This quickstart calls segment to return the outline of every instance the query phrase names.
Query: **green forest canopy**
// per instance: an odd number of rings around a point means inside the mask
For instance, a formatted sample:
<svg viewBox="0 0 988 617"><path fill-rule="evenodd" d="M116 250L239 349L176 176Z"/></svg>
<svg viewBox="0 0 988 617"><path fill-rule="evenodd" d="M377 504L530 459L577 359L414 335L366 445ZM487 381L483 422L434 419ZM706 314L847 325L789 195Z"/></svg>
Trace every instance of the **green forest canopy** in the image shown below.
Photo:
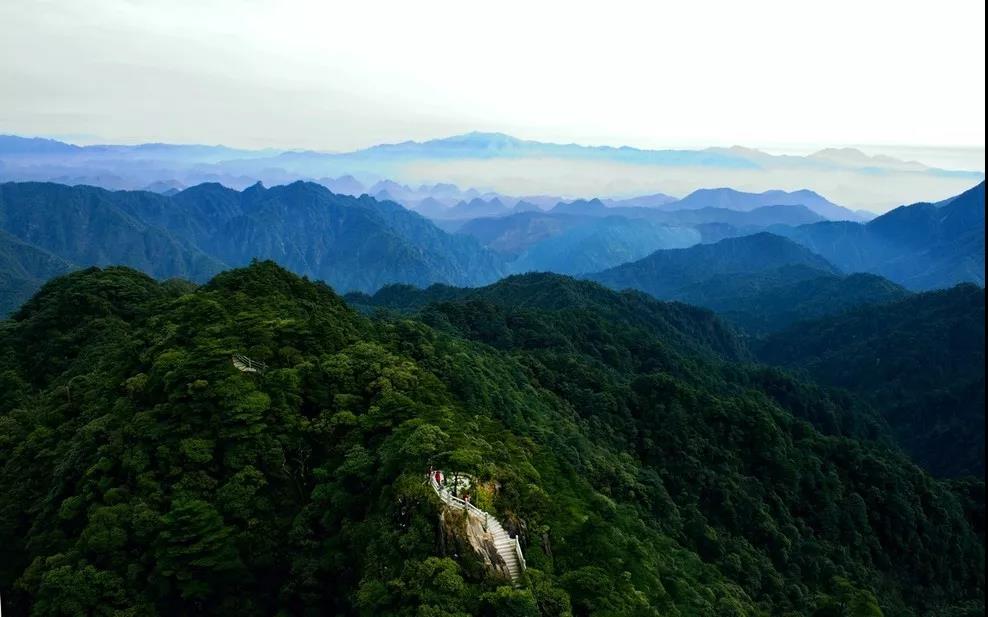
<svg viewBox="0 0 988 617"><path fill-rule="evenodd" d="M744 360L742 348L708 311L610 292L594 284L551 275L514 277L482 298L428 304L415 317L382 313L370 319L352 310L331 290L264 262L222 273L202 287L163 282L124 268L87 269L51 281L10 320L0 324L0 495L0 585L6 614L459 615L982 615L984 607L984 482L934 480L892 446L883 421L849 395L836 394ZM491 508L522 541L530 569L518 589L491 577L461 544L439 541L436 497L422 480L431 464L458 468L499 484ZM238 352L271 366L262 376L238 372L229 359Z"/></svg>

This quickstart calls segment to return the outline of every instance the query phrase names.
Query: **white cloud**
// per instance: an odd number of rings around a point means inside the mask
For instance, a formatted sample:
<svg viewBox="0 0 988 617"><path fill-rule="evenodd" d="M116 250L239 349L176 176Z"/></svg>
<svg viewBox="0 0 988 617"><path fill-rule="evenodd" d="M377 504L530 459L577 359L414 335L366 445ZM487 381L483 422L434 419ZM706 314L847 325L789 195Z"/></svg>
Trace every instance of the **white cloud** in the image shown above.
<svg viewBox="0 0 988 617"><path fill-rule="evenodd" d="M349 149L383 141L440 136L471 130L496 130L534 139L658 147L672 145L847 144L984 145L984 3L967 0L937 2L893 1L623 2L594 3L507 1L487 4L460 2L336 2L253 0L5 0L0 6L0 132L98 134L109 140L223 142L231 145Z"/></svg>

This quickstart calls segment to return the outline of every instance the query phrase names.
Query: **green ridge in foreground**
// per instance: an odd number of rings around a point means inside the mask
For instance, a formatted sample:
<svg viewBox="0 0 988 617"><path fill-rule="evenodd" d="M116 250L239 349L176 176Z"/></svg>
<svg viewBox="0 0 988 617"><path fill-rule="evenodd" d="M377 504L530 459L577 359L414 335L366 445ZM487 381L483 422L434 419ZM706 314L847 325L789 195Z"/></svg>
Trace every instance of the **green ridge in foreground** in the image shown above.
<svg viewBox="0 0 988 617"><path fill-rule="evenodd" d="M363 317L329 289L264 262L220 274L203 287L158 282L125 268L87 269L53 280L0 329L0 589L6 615L603 615L662 616L801 615L981 615L984 607L984 483L936 482L888 444L882 422L867 416L850 397L837 398L775 370L750 366L693 338L717 325L706 311L678 311L661 332L647 326L663 305L642 307L600 287L563 278L518 277L480 297L426 305L419 316ZM519 589L489 575L456 532L440 533L437 497L421 479L430 465L469 472L479 483L475 502L521 538L528 567ZM267 364L264 374L242 373L230 361L236 352ZM579 307L553 304L562 292L583 299ZM512 293L529 299L515 307Z"/></svg>

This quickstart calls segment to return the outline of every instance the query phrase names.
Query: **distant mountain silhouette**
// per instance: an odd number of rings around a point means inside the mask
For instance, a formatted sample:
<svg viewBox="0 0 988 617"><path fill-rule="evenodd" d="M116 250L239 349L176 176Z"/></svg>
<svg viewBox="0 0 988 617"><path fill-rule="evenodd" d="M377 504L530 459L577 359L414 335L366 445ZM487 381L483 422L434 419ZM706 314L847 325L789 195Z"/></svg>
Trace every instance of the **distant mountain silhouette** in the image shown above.
<svg viewBox="0 0 988 617"><path fill-rule="evenodd" d="M660 299L680 301L711 309L750 335L761 335L777 331L797 321L837 313L866 304L890 302L908 296L909 292L889 280L870 274L843 275L829 262L794 242L770 233L759 233L679 250L659 250L646 258L587 276L617 290L628 287L644 291Z"/></svg>
<svg viewBox="0 0 988 617"><path fill-rule="evenodd" d="M631 252L639 257L659 248L685 247L700 241L708 242L770 230L781 225L798 225L824 219L802 206L766 206L748 212L711 208L692 210L665 211L657 208L605 207L600 200L560 203L550 211L533 211L505 216L474 218L455 228L457 233L473 236L486 246L512 259L531 249L534 255L548 255L550 250L536 246L580 226L585 230L571 236L570 241L578 237L590 239L594 225L605 228L616 243L612 246L639 247ZM554 270L557 266L564 268L560 272L580 272L570 264L555 265L557 260L541 264L528 262L525 268ZM598 261L601 269L620 263L618 255L628 256L625 252L615 251L612 258ZM659 229L667 240L657 241ZM670 228L678 230L670 235Z"/></svg>
<svg viewBox="0 0 988 617"><path fill-rule="evenodd" d="M652 194L633 197L620 199L606 199L602 201L609 207L633 207L654 208L663 206L677 201L677 198L661 193Z"/></svg>
<svg viewBox="0 0 988 617"><path fill-rule="evenodd" d="M561 202L549 211L554 214L588 215L601 217L614 215L615 211L610 209L599 199L593 199L589 200L578 200L570 202Z"/></svg>
<svg viewBox="0 0 988 617"><path fill-rule="evenodd" d="M318 182L326 187L333 193L345 195L358 196L366 192L368 190L364 185L351 175L344 175L337 178L321 178Z"/></svg>
<svg viewBox="0 0 988 617"><path fill-rule="evenodd" d="M471 219L475 218L508 215L511 211L501 200L496 197L489 200L485 200L480 198L475 198L469 201L462 201L452 207L441 213L441 218L456 219Z"/></svg>
<svg viewBox="0 0 988 617"><path fill-rule="evenodd" d="M767 191L760 193L748 193L728 188L718 188L714 189L700 189L691 193L682 199L666 205L665 208L674 210L685 209L714 208L747 211L765 206L800 205L829 220L843 220L860 221L863 217L858 213L834 204L813 191L803 190L789 192L778 190Z"/></svg>
<svg viewBox="0 0 988 617"><path fill-rule="evenodd" d="M186 186L215 181L234 188L245 188L259 179L269 185L316 179L338 194L377 194L383 190L393 199L410 208L429 195L445 203L500 196L509 208L514 202L502 197L514 194L545 209L564 199L540 200L538 193L609 198L606 205L624 207L667 207L666 188L683 193L710 185L762 186L769 177L783 187L799 183L845 205L881 211L912 198L936 199L982 180L984 173L937 169L888 157L871 157L852 150L825 150L809 156L775 155L744 147L668 150L549 143L520 139L498 133L473 133L440 139L385 144L349 152L246 150L213 145L151 144L77 146L52 140L0 135L0 181L51 181L69 184L87 184L112 189L141 189L156 181L175 179ZM759 202L759 206L802 203L831 220L862 220L860 211L838 210L808 194L796 200ZM474 186L489 187L471 194L441 195L441 188L455 174ZM369 184L388 178L402 190L370 189ZM639 188L643 195L617 198L599 187L625 195L631 185ZM532 165L525 165L524 182L519 182L516 166L530 160ZM466 160L470 170L457 169Z"/></svg>

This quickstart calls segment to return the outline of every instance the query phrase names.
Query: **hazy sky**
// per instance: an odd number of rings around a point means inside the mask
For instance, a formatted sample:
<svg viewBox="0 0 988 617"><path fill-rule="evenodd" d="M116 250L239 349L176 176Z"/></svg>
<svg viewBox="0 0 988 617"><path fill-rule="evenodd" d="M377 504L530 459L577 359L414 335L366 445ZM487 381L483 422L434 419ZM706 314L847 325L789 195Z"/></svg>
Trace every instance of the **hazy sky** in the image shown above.
<svg viewBox="0 0 988 617"><path fill-rule="evenodd" d="M895 1L603 2L353 2L246 0L0 0L0 133L72 136L79 140L188 142L343 150L379 143L442 136L473 130L502 131L528 139L647 147L729 145L771 146L877 144L980 147L982 160L985 129L985 41L983 0Z"/></svg>

